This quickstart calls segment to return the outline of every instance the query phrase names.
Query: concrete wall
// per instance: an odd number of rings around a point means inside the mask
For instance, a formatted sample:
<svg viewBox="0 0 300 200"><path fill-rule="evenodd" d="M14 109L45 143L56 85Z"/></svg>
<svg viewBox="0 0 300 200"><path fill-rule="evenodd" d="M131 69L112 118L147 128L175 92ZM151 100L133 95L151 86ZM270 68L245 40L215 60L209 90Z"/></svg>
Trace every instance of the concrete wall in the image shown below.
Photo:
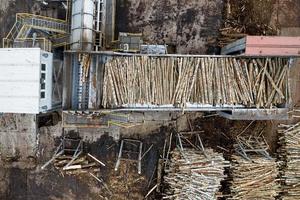
<svg viewBox="0 0 300 200"><path fill-rule="evenodd" d="M35 121L36 121L35 115L15 114L2 114L0 117L0 149L1 157L5 159L9 157L14 157L18 158L20 157L25 158L29 156L35 156L36 144L37 140L36 136L36 125Z"/></svg>

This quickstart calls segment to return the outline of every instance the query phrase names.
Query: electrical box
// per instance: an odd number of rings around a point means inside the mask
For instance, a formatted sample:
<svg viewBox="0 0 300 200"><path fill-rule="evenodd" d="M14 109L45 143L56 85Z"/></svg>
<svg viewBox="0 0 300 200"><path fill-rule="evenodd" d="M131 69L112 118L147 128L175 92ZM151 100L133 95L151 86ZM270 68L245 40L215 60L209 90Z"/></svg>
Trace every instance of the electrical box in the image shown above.
<svg viewBox="0 0 300 200"><path fill-rule="evenodd" d="M52 53L44 51L38 48L4 48L0 50L0 113L19 113L36 114L47 111L52 109L52 90L53 86L52 82L53 64L53 57Z"/></svg>
<svg viewBox="0 0 300 200"><path fill-rule="evenodd" d="M140 51L140 47L143 42L142 38L142 34L128 33L120 32L119 35L119 42L120 50L124 52L138 52Z"/></svg>

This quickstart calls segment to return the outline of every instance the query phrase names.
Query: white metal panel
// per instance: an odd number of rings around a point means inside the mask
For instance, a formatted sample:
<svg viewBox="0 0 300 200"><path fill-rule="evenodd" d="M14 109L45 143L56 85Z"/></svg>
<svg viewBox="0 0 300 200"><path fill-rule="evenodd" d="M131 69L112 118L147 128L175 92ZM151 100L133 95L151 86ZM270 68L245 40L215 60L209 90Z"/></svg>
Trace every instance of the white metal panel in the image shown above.
<svg viewBox="0 0 300 200"><path fill-rule="evenodd" d="M33 97L29 98L7 97L0 97L0 111L3 113L19 113L38 114L39 112L39 107L36 106L39 105L39 99Z"/></svg>
<svg viewBox="0 0 300 200"><path fill-rule="evenodd" d="M11 48L9 49L0 49L0 112L11 113L29 113L34 114L39 113L39 104L40 72L40 57L41 53L40 49L34 48Z"/></svg>
<svg viewBox="0 0 300 200"><path fill-rule="evenodd" d="M51 109L52 107L52 99L53 77L53 57L52 53L41 51L41 66L43 63L46 67L46 70L44 70L40 69L41 73L45 73L46 75L45 80L42 80L40 81L45 83L45 89L41 89L41 87L39 87L40 89L40 96L41 94L41 92L45 92L45 98L41 98L41 96L40 97L40 112L44 112Z"/></svg>
<svg viewBox="0 0 300 200"><path fill-rule="evenodd" d="M18 81L10 81L8 82L0 81L0 90L1 92L0 97L7 97L28 98L39 98L39 96L37 92L35 92L39 90L39 86L36 82L30 81L32 82L26 81L22 81L24 82Z"/></svg>

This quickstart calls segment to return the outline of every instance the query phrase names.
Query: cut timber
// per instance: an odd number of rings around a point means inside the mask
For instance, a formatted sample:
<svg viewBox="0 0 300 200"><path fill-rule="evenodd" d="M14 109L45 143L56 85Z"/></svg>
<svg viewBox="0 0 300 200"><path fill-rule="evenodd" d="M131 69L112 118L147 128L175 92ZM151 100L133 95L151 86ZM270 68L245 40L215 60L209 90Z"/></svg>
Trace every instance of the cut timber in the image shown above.
<svg viewBox="0 0 300 200"><path fill-rule="evenodd" d="M69 170L82 169L86 168L95 167L96 165L96 163L89 163L91 164L81 165L72 165L65 168L62 169L64 170Z"/></svg>
<svg viewBox="0 0 300 200"><path fill-rule="evenodd" d="M250 156L251 161L245 159L239 156L233 156L232 161L233 162L231 170L232 176L232 180L230 184L231 185L230 189L233 197L227 198L231 200L250 199L259 199L270 200L274 199L279 193L280 185L277 179L278 174L277 164L275 160L269 160L261 156L257 155Z"/></svg>
<svg viewBox="0 0 300 200"><path fill-rule="evenodd" d="M283 162L280 169L283 184L282 185L282 200L289 200L300 199L300 123L289 125L280 125L279 133L282 135L279 139L280 148L279 151L280 160Z"/></svg>
<svg viewBox="0 0 300 200"><path fill-rule="evenodd" d="M88 153L87 155L90 157L103 166L105 166L105 164L90 154Z"/></svg>
<svg viewBox="0 0 300 200"><path fill-rule="evenodd" d="M221 187L221 182L227 176L224 173L225 167L229 167L229 162L225 160L222 154L215 152L211 149L205 149L207 157L199 150L185 148L183 157L182 151L176 148L171 154L171 159L170 164L165 170L166 175L164 178L164 182L168 187L164 192L163 199L180 199L184 200L188 199L203 200L212 200L222 196L219 191Z"/></svg>
<svg viewBox="0 0 300 200"><path fill-rule="evenodd" d="M230 57L157 57L148 56L132 55L130 56L113 56L109 61L104 64L105 69L103 86L102 105L105 108L155 108L155 106L170 106L184 109L188 106L193 107L213 106L222 108L228 106L238 106L246 108L262 108L266 109L282 107L286 105L289 101L289 91L288 87L289 69L289 58L266 58Z"/></svg>

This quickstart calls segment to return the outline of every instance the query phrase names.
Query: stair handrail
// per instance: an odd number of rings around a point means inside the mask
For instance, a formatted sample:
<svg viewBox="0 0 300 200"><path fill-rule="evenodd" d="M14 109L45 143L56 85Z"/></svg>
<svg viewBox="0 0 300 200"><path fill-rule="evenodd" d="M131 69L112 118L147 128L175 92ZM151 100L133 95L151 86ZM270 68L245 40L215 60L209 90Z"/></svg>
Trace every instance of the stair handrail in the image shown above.
<svg viewBox="0 0 300 200"><path fill-rule="evenodd" d="M16 13L16 20L13 26L5 38L2 39L4 49L5 48L12 47L15 39L22 40L27 39L25 38L17 38L19 34L20 31L23 30L24 26L29 26L33 28L42 29L58 33L62 35L67 33L68 31L68 25L67 20L63 20L49 17L40 15L37 15L29 13ZM54 26L52 23L50 27L43 27L42 25L36 24L36 25L32 22L35 20L42 20L42 22L47 22L56 23L57 26ZM28 23L27 24L26 20L32 21Z"/></svg>

